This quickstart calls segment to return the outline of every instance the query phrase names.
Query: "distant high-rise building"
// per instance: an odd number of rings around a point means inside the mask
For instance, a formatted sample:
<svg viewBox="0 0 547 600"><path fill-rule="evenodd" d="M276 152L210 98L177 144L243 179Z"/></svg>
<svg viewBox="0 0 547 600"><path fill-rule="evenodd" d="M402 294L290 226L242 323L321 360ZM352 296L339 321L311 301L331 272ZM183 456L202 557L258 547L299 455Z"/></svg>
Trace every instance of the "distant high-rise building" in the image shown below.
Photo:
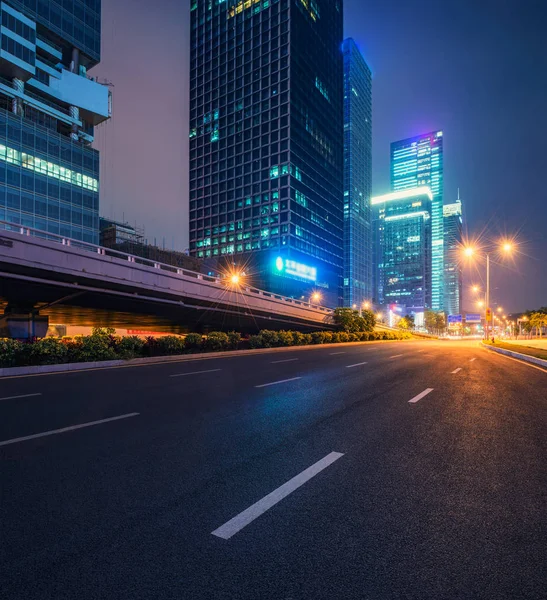
<svg viewBox="0 0 547 600"><path fill-rule="evenodd" d="M405 308L407 312L422 313L431 307L431 232L433 196L429 187L423 186L415 188L399 191L372 198L371 202L373 207L377 262L375 279L377 284L376 301L381 305L395 304Z"/></svg>
<svg viewBox="0 0 547 600"><path fill-rule="evenodd" d="M308 299L315 289L319 291L324 304L335 306L341 302L343 234L343 65L341 49L343 38L342 0L230 0L226 1L194 0L191 5L190 128L190 253L195 256L244 268L253 284L287 296Z"/></svg>
<svg viewBox="0 0 547 600"><path fill-rule="evenodd" d="M454 203L444 205L443 209L444 227L444 250L445 254L444 261L445 270L444 293L444 310L449 314L460 314L461 309L462 291L462 270L460 256L462 244L463 225L462 210L462 204L460 199L458 189L458 200Z"/></svg>
<svg viewBox="0 0 547 600"><path fill-rule="evenodd" d="M436 311L444 310L444 246L443 223L443 131L436 131L393 143L391 145L391 185L393 191L397 191L414 188L418 186L428 186L431 190L432 196L431 219L432 244L431 251L431 283L432 289L431 308Z"/></svg>
<svg viewBox="0 0 547 600"><path fill-rule="evenodd" d="M91 147L95 126L110 117L110 97L108 88L91 79L86 72L100 61L101 0L78 0L67 2L43 0L5 0L0 3L1 33L0 60L0 219L18 226L29 227L97 244L99 235L99 152Z"/></svg>
<svg viewBox="0 0 547 600"><path fill-rule="evenodd" d="M372 252L371 209L370 202L372 187L372 77L371 72L353 39L345 39L342 47L344 60L344 271L343 290L345 306L362 306L363 302L372 299Z"/></svg>

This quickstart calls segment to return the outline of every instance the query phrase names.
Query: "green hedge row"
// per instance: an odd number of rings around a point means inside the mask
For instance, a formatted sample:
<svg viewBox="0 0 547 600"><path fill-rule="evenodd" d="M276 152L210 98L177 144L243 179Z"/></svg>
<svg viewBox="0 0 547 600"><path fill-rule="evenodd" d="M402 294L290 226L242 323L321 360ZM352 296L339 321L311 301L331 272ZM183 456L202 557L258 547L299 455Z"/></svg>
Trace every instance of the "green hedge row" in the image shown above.
<svg viewBox="0 0 547 600"><path fill-rule="evenodd" d="M0 339L0 368L114 360L146 357L176 355L188 353L209 352L235 350L241 347L261 348L364 341L405 339L412 337L408 332L370 332L357 333L335 332L317 332L305 334L295 331L271 331L265 330L243 342L239 333L210 332L206 337L196 333L188 333L185 337L173 336L141 338L137 336L120 337L109 333L102 333L98 331L94 335L64 339L46 338L30 343L9 339Z"/></svg>
<svg viewBox="0 0 547 600"><path fill-rule="evenodd" d="M249 341L251 348L266 348L290 346L309 345L354 342L386 340L400 340L413 338L411 334L407 332L402 332L380 331L349 333L343 331L339 332L317 332L304 334L296 331L275 331L263 330L258 335L252 336Z"/></svg>
<svg viewBox="0 0 547 600"><path fill-rule="evenodd" d="M46 338L30 343L9 339L0 339L0 368L20 366L28 366L83 362L89 362L146 357L175 355L205 351L235 350L240 346L241 337L239 333L212 332L205 337L194 333L181 337L177 336L151 337L143 338L136 336L122 337L110 334L100 334L64 339Z"/></svg>

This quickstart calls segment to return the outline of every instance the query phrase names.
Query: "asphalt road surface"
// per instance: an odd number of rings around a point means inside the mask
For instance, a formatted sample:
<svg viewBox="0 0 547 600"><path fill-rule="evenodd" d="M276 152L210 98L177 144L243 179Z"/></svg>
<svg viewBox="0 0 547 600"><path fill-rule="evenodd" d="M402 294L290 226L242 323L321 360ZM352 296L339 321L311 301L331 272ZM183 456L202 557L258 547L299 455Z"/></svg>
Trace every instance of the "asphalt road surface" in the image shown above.
<svg viewBox="0 0 547 600"><path fill-rule="evenodd" d="M5 600L31 599L274 600L430 599L543 600L547 597L546 460L547 371L496 355L473 343L427 341L330 346L137 367L4 379L0 380L0 595Z"/></svg>

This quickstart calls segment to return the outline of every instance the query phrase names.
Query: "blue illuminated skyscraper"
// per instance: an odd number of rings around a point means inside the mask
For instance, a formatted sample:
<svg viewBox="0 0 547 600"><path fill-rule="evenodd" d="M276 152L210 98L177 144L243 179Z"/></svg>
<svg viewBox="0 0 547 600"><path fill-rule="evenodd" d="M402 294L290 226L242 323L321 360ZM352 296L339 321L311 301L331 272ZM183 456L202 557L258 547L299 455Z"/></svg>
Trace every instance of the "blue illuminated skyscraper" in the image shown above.
<svg viewBox="0 0 547 600"><path fill-rule="evenodd" d="M342 0L193 0L191 4L190 101L190 253L209 262L243 266L251 283L283 295L308 299L317 291L323 304L337 306L341 301L343 233L343 63L341 49L343 38Z"/></svg>
<svg viewBox="0 0 547 600"><path fill-rule="evenodd" d="M462 270L460 258L460 254L462 245L463 221L462 216L462 204L460 200L458 190L458 200L454 203L443 206L444 228L445 274L444 287L444 310L449 314L459 314L461 310L462 286Z"/></svg>
<svg viewBox="0 0 547 600"><path fill-rule="evenodd" d="M371 72L352 38L345 40L342 47L344 60L344 273L343 290L345 306L362 306L363 302L372 298L372 248L371 225L372 155L372 79Z"/></svg>
<svg viewBox="0 0 547 600"><path fill-rule="evenodd" d="M444 243L443 202L443 131L437 131L393 143L391 145L391 185L393 192L421 186L428 186L432 194L431 221L431 308L436 311L444 311Z"/></svg>
<svg viewBox="0 0 547 600"><path fill-rule="evenodd" d="M371 202L375 215L374 219L377 248L376 294L375 299L378 304L386 306L395 304L409 313L419 314L431 308L431 209L433 197L427 185L373 197Z"/></svg>

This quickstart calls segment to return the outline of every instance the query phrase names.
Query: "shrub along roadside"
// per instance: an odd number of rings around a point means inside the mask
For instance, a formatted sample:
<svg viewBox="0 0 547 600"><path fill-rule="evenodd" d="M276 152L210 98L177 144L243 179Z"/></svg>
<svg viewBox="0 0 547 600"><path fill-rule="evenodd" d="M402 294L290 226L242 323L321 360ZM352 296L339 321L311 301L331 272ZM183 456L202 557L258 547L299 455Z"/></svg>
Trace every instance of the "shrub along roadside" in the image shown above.
<svg viewBox="0 0 547 600"><path fill-rule="evenodd" d="M95 329L92 335L60 339L46 338L30 343L25 343L10 339L0 339L0 368L100 361L221 351L236 350L242 346L242 341L239 333L210 332L206 337L195 333L188 334L184 337L179 336L149 337L143 339L136 336L118 337L109 330ZM412 335L406 332L317 332L304 334L297 331L275 331L263 330L257 335L251 336L245 346L252 348L267 348L383 340L395 340L410 339Z"/></svg>

